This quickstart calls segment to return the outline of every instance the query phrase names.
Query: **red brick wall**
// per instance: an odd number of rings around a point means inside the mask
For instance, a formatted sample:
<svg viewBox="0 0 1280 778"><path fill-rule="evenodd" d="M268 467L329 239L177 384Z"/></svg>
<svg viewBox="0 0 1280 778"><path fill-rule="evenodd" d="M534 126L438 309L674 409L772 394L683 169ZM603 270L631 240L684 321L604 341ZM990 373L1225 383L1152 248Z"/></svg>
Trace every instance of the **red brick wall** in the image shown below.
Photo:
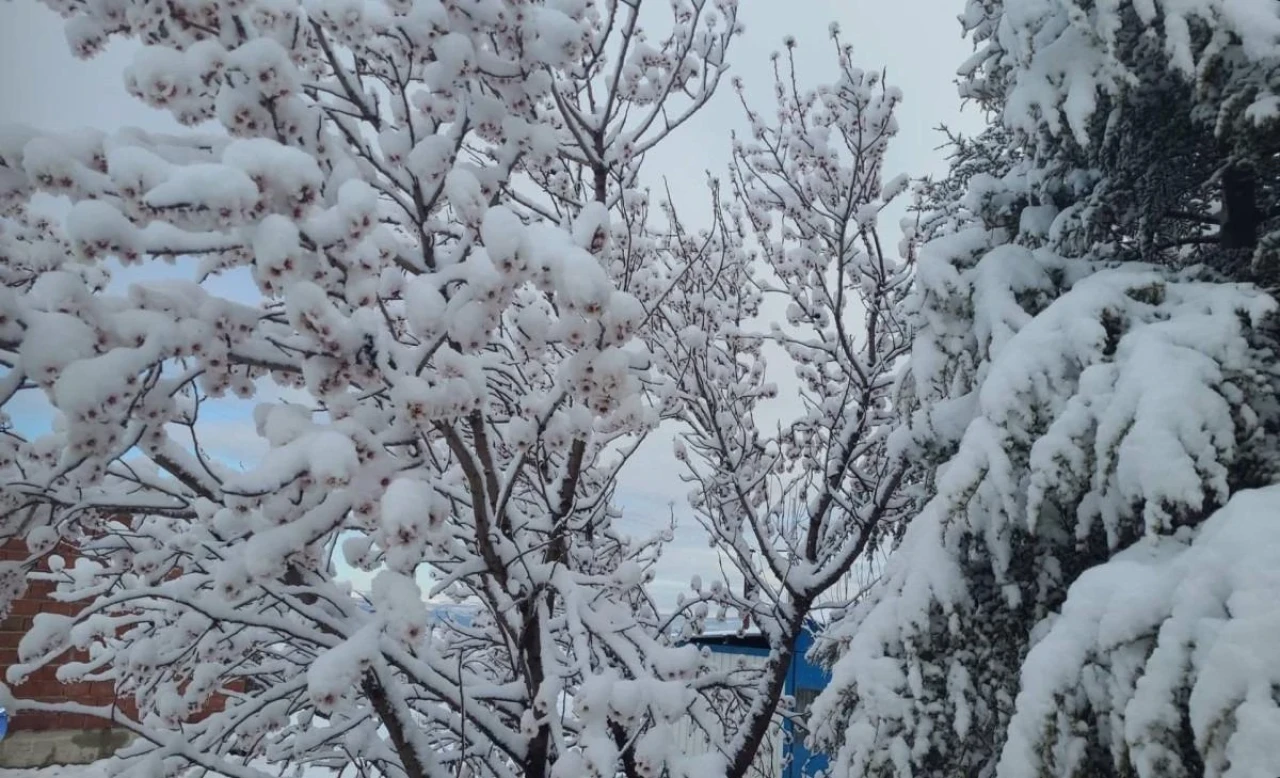
<svg viewBox="0 0 1280 778"><path fill-rule="evenodd" d="M54 586L46 582L32 581L23 596L14 603L9 617L0 623L0 668L7 668L17 662L18 643L32 623L33 616L38 613L77 614L81 605L55 602L48 595ZM15 697L45 701L68 701L91 705L110 705L115 697L113 686L110 682L85 682L63 683L56 678L56 666L51 665L34 672L21 684L12 688ZM90 716L28 711L11 716L10 731L70 730L79 731L111 728L111 721ZM0 561L22 560L28 556L25 543L16 539L0 543ZM72 561L70 550L63 546L56 550L70 565ZM65 655L76 662L86 658L82 652L71 652ZM130 700L120 700L123 709Z"/></svg>
<svg viewBox="0 0 1280 778"><path fill-rule="evenodd" d="M57 665L49 665L33 673L21 684L12 688L15 697L53 702L67 701L96 706L109 706L113 703L125 715L136 719L136 707L130 695L116 699L113 683L109 682L84 682L62 683L56 676ZM8 617L0 623L0 682L4 675L3 670L17 662L18 643L32 624L33 616L39 613L53 613L73 616L81 610L82 604L57 602L49 596L55 585L42 581L31 581L25 594L15 602ZM110 720L85 715L28 711L10 717L9 731L90 730L109 729L114 726ZM24 560L30 555L23 540L0 541L0 561ZM226 699L215 694L188 720L198 721L224 708ZM71 567L76 556L74 548L61 544L53 550ZM85 652L72 650L62 655L68 661L84 661L87 657ZM244 683L232 681L230 688L243 690Z"/></svg>

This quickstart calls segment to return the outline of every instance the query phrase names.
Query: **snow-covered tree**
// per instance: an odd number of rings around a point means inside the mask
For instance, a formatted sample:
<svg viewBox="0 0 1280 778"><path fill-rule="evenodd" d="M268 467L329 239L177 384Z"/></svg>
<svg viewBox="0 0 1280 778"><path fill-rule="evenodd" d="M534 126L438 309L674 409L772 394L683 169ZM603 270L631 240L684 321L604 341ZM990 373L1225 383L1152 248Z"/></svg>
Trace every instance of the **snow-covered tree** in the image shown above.
<svg viewBox="0 0 1280 778"><path fill-rule="evenodd" d="M1278 535L1275 299L1245 280L1267 281L1265 246L1275 173L1267 142L1280 20L1274 3L1072 2L1065 0L973 0L962 18L979 49L963 69L963 88L992 111L997 123L959 148L954 181L927 188L933 207L908 310L913 336L901 408L910 416L891 447L914 464L933 496L907 529L877 589L831 632L834 683L815 705L816 739L834 751L837 776L1254 776L1280 771L1276 602L1280 589L1273 574Z"/></svg>
<svg viewBox="0 0 1280 778"><path fill-rule="evenodd" d="M785 54L774 55L776 113L759 114L744 100L751 133L734 141L733 168L724 192L716 181L715 227L701 234L676 228L670 251L687 260L690 281L661 310L670 336L657 352L678 368L681 429L675 444L676 458L686 463L695 512L727 565L743 583L741 590L722 581L704 591L700 581L687 605L694 630L706 618L709 605L733 613L768 639L770 656L749 685L734 688L733 705L720 705L723 723L706 734L712 742L724 742L732 778L746 775L756 744L763 739L781 700L783 716L791 705L781 697L798 638L820 604L889 537L909 504L902 489L905 469L886 453L895 372L909 342L896 310L910 285L910 263L882 245L876 222L887 203L902 193L906 179L882 180L883 154L897 130L894 112L901 95L877 73L859 70L833 28L838 57L837 80L813 90L800 88L790 39ZM766 360L770 353L795 371L797 402L781 404L782 419L771 423L778 377Z"/></svg>
<svg viewBox="0 0 1280 778"><path fill-rule="evenodd" d="M1274 285L1279 211L1275 136L1280 107L1275 91L1280 60L1275 41L1280 25L1274 5L1261 0L1237 2L1145 0L1080 4L1067 0L986 0L969 3L963 20L978 46L974 56L964 67L966 93L999 113L1008 129L1021 134L1042 167L1077 176L1042 192L1063 207L1074 206L1079 240L1072 250L1114 242L1128 257L1167 264L1172 256L1208 264L1234 276Z"/></svg>
<svg viewBox="0 0 1280 778"><path fill-rule="evenodd" d="M58 670L63 679L110 680L127 704L111 709L64 703L63 709L110 718L137 736L115 766L139 774L172 774L192 765L240 778L262 775L262 764L352 766L363 775L684 775L718 770L721 756L689 757L673 749L666 722L708 710L695 691L699 652L671 644L644 587L663 537L633 539L618 531L612 495L619 469L651 429L678 410L679 381L649 354L667 330L654 313L686 276L646 239L647 195L637 184L640 159L707 101L720 80L738 12L734 0L675 0L660 34L646 34L651 6L620 0L315 0L54 1L76 54L90 56L118 35L142 43L125 81L132 94L195 128L183 134L5 131L0 136L0 405L39 392L51 406L52 430L29 439L7 425L0 433L0 538L23 537L33 558L0 571L0 600L18 591L28 570L56 581L59 597L84 605L77 617L38 616L6 678L15 686L34 668L84 651ZM247 470L218 460L203 445L209 398L244 397L269 451ZM436 624L425 600L463 600L479 609L473 621ZM338 573L337 561L375 574L367 603L360 602ZM59 539L80 552L75 565L39 561ZM191 273L184 279L147 279L146 269L166 260ZM121 266L137 266L126 289L110 285ZM9 705L11 713L53 707L26 699ZM64 198L65 214L46 214L47 195Z"/></svg>

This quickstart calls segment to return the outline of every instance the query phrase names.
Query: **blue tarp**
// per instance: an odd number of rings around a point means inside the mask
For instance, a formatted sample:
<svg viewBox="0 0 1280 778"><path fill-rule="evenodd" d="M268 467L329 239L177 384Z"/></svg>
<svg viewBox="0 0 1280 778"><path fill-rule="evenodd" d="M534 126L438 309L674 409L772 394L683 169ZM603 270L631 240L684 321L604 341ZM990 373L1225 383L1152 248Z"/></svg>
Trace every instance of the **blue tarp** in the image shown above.
<svg viewBox="0 0 1280 778"><path fill-rule="evenodd" d="M818 626L812 624L798 635L794 655L784 685L783 693L796 698L799 715L808 714L808 705L816 694L826 687L830 679L826 670L808 661L807 654L813 644ZM796 725L789 719L782 723L788 738L784 745L784 773L778 778L813 778L828 768L828 758L824 754L810 751L805 742L806 732L798 731ZM715 635L692 638L691 643L705 646L713 652L767 656L769 652L767 641L759 632L745 635Z"/></svg>

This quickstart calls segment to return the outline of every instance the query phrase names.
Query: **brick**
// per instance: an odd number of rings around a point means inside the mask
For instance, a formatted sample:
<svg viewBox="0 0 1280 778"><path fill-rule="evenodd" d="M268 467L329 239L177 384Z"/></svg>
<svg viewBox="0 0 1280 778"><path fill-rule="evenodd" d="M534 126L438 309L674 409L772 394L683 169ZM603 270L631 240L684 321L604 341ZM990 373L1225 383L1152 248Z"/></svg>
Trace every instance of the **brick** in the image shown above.
<svg viewBox="0 0 1280 778"><path fill-rule="evenodd" d="M52 714L41 711L27 711L13 717L11 721L11 726L14 732L27 731L45 731L56 728L57 717Z"/></svg>
<svg viewBox="0 0 1280 778"><path fill-rule="evenodd" d="M32 616L23 616L15 614L0 622L0 632L13 632L24 633L31 627L32 621Z"/></svg>
<svg viewBox="0 0 1280 778"><path fill-rule="evenodd" d="M104 683L82 682L64 684L62 693L65 699L78 702L89 703L96 699L100 701L104 697L110 699L111 691Z"/></svg>
<svg viewBox="0 0 1280 778"><path fill-rule="evenodd" d="M111 682L76 682L65 684L56 679L56 667L46 667L32 674L25 683L13 690L21 697L51 702L70 701L91 705L108 706L114 704L121 715L135 718L138 712L131 696L117 698ZM50 594L55 587L45 582L32 582L23 596L15 602L10 616L0 624L0 670L17 663L17 645L23 634L30 629L34 615L41 613L78 614L84 605L77 603L60 603L51 599ZM12 720L12 731L77 731L111 729L110 720L85 715L26 711ZM0 544L0 559L25 560L29 555L24 542L12 540ZM72 547L62 543L53 552L62 556L69 567L73 565L77 555ZM197 716L201 718L223 707L224 699L216 698ZM86 652L74 651L65 654L65 661L84 661ZM40 569L47 569L47 563L41 562Z"/></svg>

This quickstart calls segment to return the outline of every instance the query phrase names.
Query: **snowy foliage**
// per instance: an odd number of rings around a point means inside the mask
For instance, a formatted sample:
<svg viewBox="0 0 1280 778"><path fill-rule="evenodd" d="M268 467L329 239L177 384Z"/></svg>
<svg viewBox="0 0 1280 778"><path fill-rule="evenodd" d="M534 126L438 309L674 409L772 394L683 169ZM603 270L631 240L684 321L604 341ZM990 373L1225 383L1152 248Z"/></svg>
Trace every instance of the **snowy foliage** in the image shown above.
<svg viewBox="0 0 1280 778"><path fill-rule="evenodd" d="M952 180L925 186L917 282L906 308L913 335L901 406L906 417L890 448L910 462L932 498L908 527L877 588L829 633L834 682L814 705L815 740L835 752L834 774L854 776L1130 776L1271 775L1279 723L1274 607L1280 588L1271 569L1278 432L1275 299L1246 280L1271 280L1262 266L1274 177L1268 147L1238 133L1228 149L1223 114L1262 97L1276 53L1274 3L972 1L962 21L979 46L962 87L999 117L984 134L957 143ZM1233 97L1211 90L1224 77L1240 90ZM1186 132L1175 149L1162 131ZM1160 154L1189 149L1187 162Z"/></svg>
<svg viewBox="0 0 1280 778"><path fill-rule="evenodd" d="M698 277L653 228L639 161L708 100L720 80L737 23L733 0L672 2L646 33L638 2L517 0L89 2L54 0L76 54L90 57L113 35L143 43L124 81L136 97L199 129L171 137L136 131L51 134L11 127L0 135L0 404L38 393L53 407L53 429L31 440L7 427L0 438L0 537L25 537L33 556L19 567L56 584L57 597L83 606L76 617L41 616L5 676L14 687L39 666L58 662L63 680L109 680L124 702L115 708L18 700L13 712L55 708L111 718L138 736L112 767L130 774L175 774L191 764L238 778L262 775L261 765L352 766L365 775L702 775L723 769L724 754L691 757L672 747L669 722L686 715L714 727L706 690L724 687L694 647L674 645L644 589L664 537L631 538L618 531L612 495L619 469L649 432L681 408L679 363L655 357L671 328L658 311ZM202 444L207 400L231 394L248 400L268 453L247 470L215 459ZM180 258L196 275L107 290L113 270ZM423 600L468 602L480 611L470 623L433 621ZM336 559L376 576L366 604L336 577ZM76 544L82 556L70 567L41 563L48 539ZM252 281L247 302L220 297L211 282L223 276ZM43 194L67 198L66 218L40 211ZM21 584L10 565L0 572L0 594L10 598Z"/></svg>
<svg viewBox="0 0 1280 778"><path fill-rule="evenodd" d="M961 69L964 93L1000 115L1004 128L1018 136L1035 167L1023 171L1044 199L1070 211L1051 240L1069 255L1105 251L1142 261L1207 264L1239 279L1256 280L1274 289L1280 281L1280 228L1274 147L1280 68L1280 9L1267 0L1122 0L1082 4L1069 0L971 0L961 20L978 47Z"/></svg>
<svg viewBox="0 0 1280 778"><path fill-rule="evenodd" d="M1145 538L1103 564L1084 573L1072 586L1060 613L1024 661L1021 689L998 773L1002 776L1097 775L1090 750L1105 746L1114 764L1131 763L1138 775L1182 776L1203 775L1247 776L1275 774L1280 765L1274 737L1280 729L1280 702L1275 698L1280 674L1273 647L1280 634L1276 574L1280 567L1280 525L1277 521L1277 486L1241 492L1206 521L1198 533ZM1099 744L1081 735L1067 722L1086 715L1092 720Z"/></svg>
<svg viewBox="0 0 1280 778"><path fill-rule="evenodd" d="M910 503L902 498L904 467L887 455L895 371L909 343L897 309L911 282L910 263L883 250L877 228L879 213L904 190L903 179L882 180L883 154L897 130L894 111L902 97L876 73L858 70L833 29L839 79L813 90L800 89L791 49L775 58L776 119L770 120L747 106L750 136L736 139L728 194L717 199L716 228L700 235L679 233L674 251L696 267L682 300L665 308L669 332L661 354L682 366L678 393L684 430L677 436L676 457L687 464L692 503L712 542L744 580L742 592L723 585L710 589L711 603L741 616L743 628L760 629L772 649L755 691L743 700L742 724L730 730L731 776L748 767L741 744L761 740L768 722L757 713L777 705L798 638L814 606L892 533ZM766 358L772 352L795 371L798 397L774 431L768 429L769 400L779 393ZM695 629L707 612L695 597L690 623ZM765 327L772 308L784 315ZM699 254L711 255L704 264L693 264Z"/></svg>
<svg viewBox="0 0 1280 778"><path fill-rule="evenodd" d="M969 66L986 59L987 75L1006 79L1003 115L1006 124L1034 135L1043 127L1053 134L1068 132L1083 146L1091 143L1096 111L1107 102L1153 86L1162 68L1191 83L1206 97L1221 101L1217 111L1205 118L1212 122L1227 122L1234 113L1255 121L1276 119L1277 98L1267 80L1280 62L1275 41L1280 33L1280 15L1268 0L1121 0L1080 5L1070 0L1006 0L1002 3L972 1L965 22L976 28L988 26L992 9L1003 5L998 26Z"/></svg>
<svg viewBox="0 0 1280 778"><path fill-rule="evenodd" d="M1041 249L1000 245L967 262L993 235L978 227L926 246L921 255L918 296L947 301L927 308L929 322L920 326L910 365L916 392L927 397L900 441L917 461L945 460L936 473L936 495L909 527L878 588L831 637L841 646L831 691L814 706L821 739L841 743L840 766L854 775L941 775L954 768L980 769L998 754L1013 698L1019 693L1020 654L1061 604L1065 588L1083 570L1140 539L1171 536L1199 523L1242 484L1275 476L1263 457L1276 441L1257 421L1271 411L1274 378L1271 351L1257 329L1275 307L1269 298L1243 287L1173 277L1159 268L1130 265L1103 269ZM1097 639L1088 629L1076 640Z"/></svg>

